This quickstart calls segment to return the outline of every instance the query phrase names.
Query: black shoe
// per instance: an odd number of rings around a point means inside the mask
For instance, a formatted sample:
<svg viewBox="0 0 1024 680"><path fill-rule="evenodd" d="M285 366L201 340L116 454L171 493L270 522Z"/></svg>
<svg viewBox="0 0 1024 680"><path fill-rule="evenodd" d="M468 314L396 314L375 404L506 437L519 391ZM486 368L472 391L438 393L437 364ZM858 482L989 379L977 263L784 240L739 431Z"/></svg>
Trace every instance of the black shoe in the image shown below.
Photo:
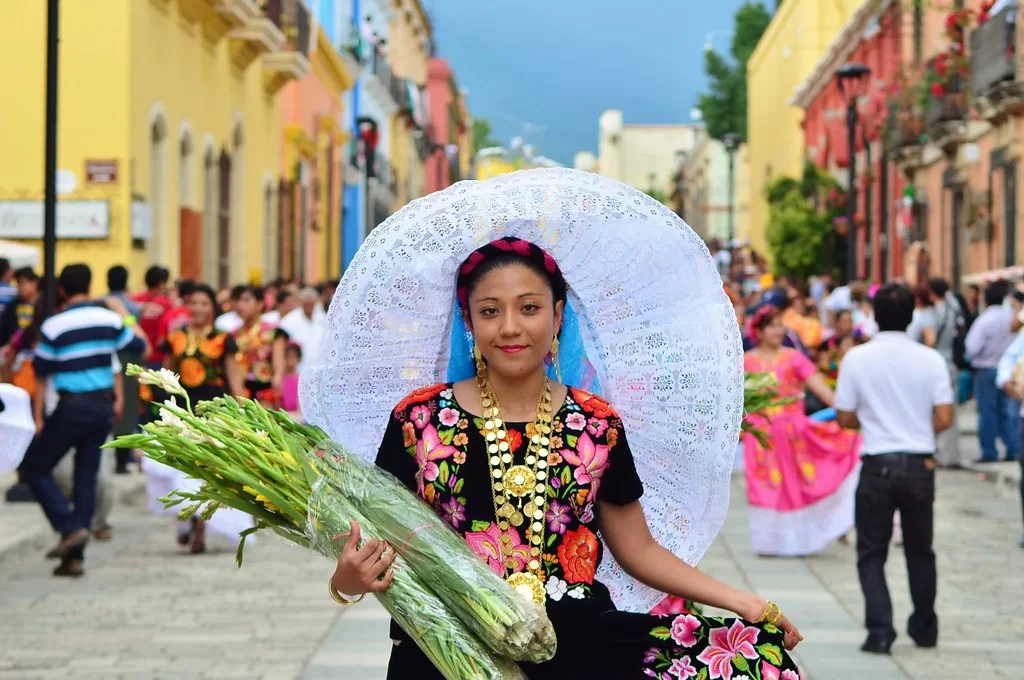
<svg viewBox="0 0 1024 680"><path fill-rule="evenodd" d="M84 568L82 560L72 559L61 562L58 567L53 570L53 576L58 577L68 577L77 578L84 575Z"/></svg>
<svg viewBox="0 0 1024 680"><path fill-rule="evenodd" d="M62 538L60 542L46 554L46 559L59 559L66 560L72 552L84 546L88 541L91 533L85 529L79 529Z"/></svg>
<svg viewBox="0 0 1024 680"><path fill-rule="evenodd" d="M890 654L892 646L895 640L895 635L885 636L879 635L874 633L870 633L865 641L860 648L862 652L886 655Z"/></svg>

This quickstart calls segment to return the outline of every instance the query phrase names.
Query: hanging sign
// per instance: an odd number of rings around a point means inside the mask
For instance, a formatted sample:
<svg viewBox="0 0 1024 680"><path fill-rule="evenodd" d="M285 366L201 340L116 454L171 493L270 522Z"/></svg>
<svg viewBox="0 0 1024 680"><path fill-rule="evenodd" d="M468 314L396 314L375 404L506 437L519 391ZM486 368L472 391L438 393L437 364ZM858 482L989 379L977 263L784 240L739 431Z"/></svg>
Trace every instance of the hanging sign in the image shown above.
<svg viewBox="0 0 1024 680"><path fill-rule="evenodd" d="M117 182L118 170L118 160L85 160L85 168L86 182L90 184L113 184Z"/></svg>

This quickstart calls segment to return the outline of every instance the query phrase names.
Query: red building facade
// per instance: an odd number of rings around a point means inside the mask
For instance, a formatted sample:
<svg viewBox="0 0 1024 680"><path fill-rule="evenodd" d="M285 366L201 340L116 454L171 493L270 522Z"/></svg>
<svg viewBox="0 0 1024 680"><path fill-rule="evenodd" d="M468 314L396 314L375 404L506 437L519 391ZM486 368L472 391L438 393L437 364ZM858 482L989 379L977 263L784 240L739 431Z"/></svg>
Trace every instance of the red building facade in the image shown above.
<svg viewBox="0 0 1024 680"><path fill-rule="evenodd" d="M896 2L879 13L878 3L868 1L856 12L812 73L796 90L791 101L805 110L803 125L808 159L818 167L828 171L844 185L849 186L849 151L846 101L838 87L835 72L847 62L858 62L870 67L871 74L867 92L858 102L858 122L855 147L857 176L853 184L856 189L857 217L853 226L857 233L858 278L880 281L902 276L906 231L899 222L905 180L885 156L884 138L889 127L890 110L886 99L901 73L904 16Z"/></svg>

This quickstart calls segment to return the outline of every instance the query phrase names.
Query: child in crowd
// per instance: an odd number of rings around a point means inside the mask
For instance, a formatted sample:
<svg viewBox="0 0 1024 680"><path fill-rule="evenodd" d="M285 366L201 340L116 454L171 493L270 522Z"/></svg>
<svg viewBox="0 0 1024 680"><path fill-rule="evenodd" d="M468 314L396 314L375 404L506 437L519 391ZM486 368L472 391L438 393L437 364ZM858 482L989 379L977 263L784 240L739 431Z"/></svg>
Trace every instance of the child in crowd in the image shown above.
<svg viewBox="0 0 1024 680"><path fill-rule="evenodd" d="M285 372L282 380L281 395L282 408L297 420L301 420L301 415L299 411L298 390L299 377L298 368L302 358L302 348L297 344L292 342L287 345L285 355Z"/></svg>

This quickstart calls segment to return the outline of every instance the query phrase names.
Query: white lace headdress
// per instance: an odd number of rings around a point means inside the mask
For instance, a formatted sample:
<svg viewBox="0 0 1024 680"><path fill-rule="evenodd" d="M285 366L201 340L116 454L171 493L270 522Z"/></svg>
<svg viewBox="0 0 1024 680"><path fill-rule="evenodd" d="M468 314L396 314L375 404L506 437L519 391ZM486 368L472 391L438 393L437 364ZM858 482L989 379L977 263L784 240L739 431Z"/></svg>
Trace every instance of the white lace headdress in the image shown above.
<svg viewBox="0 0 1024 680"><path fill-rule="evenodd" d="M733 307L723 289L720 276L704 243L678 216L641 191L597 175L569 169L542 169L516 172L483 182L462 182L403 207L370 233L345 273L330 306L320 356L301 378L301 406L307 419L359 455L373 461L394 404L416 388L445 381L449 363L458 267L476 248L509 235L537 243L555 258L570 288L570 299L580 320L583 347L605 397L619 410L645 491L642 504L655 539L684 560L694 565L709 547L726 517L731 472L742 414L743 371L741 339ZM607 552L598 575L621 610L649 611L663 596L630 578Z"/></svg>

